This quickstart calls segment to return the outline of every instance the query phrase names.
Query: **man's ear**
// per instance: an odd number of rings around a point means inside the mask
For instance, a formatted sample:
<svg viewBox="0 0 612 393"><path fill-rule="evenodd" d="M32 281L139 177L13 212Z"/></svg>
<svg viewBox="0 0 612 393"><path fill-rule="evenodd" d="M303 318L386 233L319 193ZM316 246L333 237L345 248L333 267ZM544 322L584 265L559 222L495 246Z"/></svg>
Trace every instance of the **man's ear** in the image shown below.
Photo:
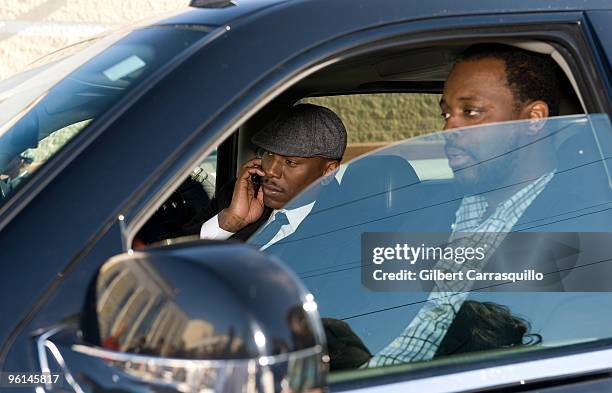
<svg viewBox="0 0 612 393"><path fill-rule="evenodd" d="M529 130L529 134L534 135L538 133L542 128L546 121L549 115L549 109L547 103L541 100L536 100L524 106L521 112L521 118L530 120Z"/></svg>
<svg viewBox="0 0 612 393"><path fill-rule="evenodd" d="M340 163L338 160L330 160L328 161L327 161L324 167L324 171L323 175L326 176L330 174L334 171L339 167Z"/></svg>
<svg viewBox="0 0 612 393"><path fill-rule="evenodd" d="M528 118L536 120L547 118L549 117L549 109L547 103L541 100L537 100L532 102L525 107L528 109Z"/></svg>

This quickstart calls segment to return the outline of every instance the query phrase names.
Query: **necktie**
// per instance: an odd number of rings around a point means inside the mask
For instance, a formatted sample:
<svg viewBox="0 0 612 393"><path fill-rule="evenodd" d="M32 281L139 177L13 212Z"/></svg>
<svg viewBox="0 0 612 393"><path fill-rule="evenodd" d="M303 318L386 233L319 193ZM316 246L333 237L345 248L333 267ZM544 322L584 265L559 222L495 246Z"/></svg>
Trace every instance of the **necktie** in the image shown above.
<svg viewBox="0 0 612 393"><path fill-rule="evenodd" d="M277 212L273 220L266 225L263 229L252 237L249 242L259 247L266 245L278 233L282 226L288 224L289 222L285 213L283 212Z"/></svg>

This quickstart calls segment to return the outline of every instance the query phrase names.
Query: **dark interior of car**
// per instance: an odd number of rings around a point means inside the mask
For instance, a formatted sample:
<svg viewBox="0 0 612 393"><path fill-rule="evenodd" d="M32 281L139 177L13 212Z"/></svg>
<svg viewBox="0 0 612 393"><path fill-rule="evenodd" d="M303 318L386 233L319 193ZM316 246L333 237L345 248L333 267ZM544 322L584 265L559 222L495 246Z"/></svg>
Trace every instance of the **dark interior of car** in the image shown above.
<svg viewBox="0 0 612 393"><path fill-rule="evenodd" d="M249 141L251 137L282 110L307 97L346 95L362 95L382 93L430 93L441 94L455 56L474 42L458 42L460 43L434 45L425 47L389 48L349 58L310 75L291 87L254 115L218 147L215 184L211 184L213 177L191 176L162 205L137 235L135 245L155 244L168 239L183 237L194 238L198 233L185 233L184 228L191 218L204 208L213 196L212 189L217 190L234 180L238 165L254 156L255 150ZM560 116L585 113L579 94L567 75L571 72L567 64L560 64L559 70L561 85ZM533 47L536 51L548 53L555 51L553 44L539 42L525 43L505 42L529 48ZM388 163L369 167L368 172L379 173L381 168L389 168ZM443 193L444 185L434 181L431 187L438 187Z"/></svg>

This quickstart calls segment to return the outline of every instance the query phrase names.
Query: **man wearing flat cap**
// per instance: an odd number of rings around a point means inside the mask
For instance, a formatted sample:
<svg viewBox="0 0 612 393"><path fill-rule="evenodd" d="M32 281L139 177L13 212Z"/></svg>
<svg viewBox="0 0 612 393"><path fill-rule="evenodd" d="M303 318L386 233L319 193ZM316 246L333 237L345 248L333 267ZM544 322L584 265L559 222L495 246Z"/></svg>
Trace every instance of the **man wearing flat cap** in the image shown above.
<svg viewBox="0 0 612 393"><path fill-rule="evenodd" d="M261 226L262 230L257 235L258 245L263 249L294 233L298 227L311 211L317 201L308 199L303 205L284 209L285 204L309 185L322 176L331 176L338 167L347 144L346 130L340 118L328 108L310 104L297 104L278 116L250 139L262 151L261 156L242 164L233 188L219 193L219 198L212 201L210 208L217 214L203 224L200 231L200 237L208 239L231 239L248 240ZM260 177L258 185L255 177Z"/></svg>

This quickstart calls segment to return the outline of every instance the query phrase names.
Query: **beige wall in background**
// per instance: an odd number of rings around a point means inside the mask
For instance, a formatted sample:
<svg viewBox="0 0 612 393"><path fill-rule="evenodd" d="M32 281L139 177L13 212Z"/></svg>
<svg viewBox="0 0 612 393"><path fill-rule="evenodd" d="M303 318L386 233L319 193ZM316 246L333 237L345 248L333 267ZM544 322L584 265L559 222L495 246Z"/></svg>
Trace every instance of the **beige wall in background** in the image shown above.
<svg viewBox="0 0 612 393"><path fill-rule="evenodd" d="M180 8L188 5L189 0L104 0L100 1L84 0L0 0L0 80L5 79L22 70L29 64L44 55L107 30Z"/></svg>

